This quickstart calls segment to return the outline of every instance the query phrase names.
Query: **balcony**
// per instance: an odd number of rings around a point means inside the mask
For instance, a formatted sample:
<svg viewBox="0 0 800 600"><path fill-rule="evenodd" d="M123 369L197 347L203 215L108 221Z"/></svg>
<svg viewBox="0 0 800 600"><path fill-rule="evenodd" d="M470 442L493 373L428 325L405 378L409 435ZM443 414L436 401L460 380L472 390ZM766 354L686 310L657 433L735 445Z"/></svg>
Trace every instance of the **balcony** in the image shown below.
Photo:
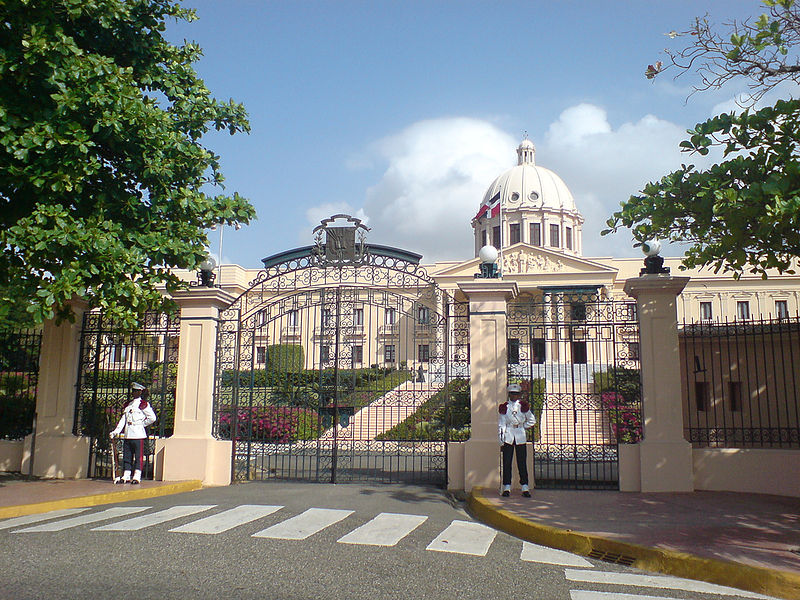
<svg viewBox="0 0 800 600"><path fill-rule="evenodd" d="M396 324L389 324L383 325L379 327L378 336L381 337L399 337L399 324L395 323Z"/></svg>

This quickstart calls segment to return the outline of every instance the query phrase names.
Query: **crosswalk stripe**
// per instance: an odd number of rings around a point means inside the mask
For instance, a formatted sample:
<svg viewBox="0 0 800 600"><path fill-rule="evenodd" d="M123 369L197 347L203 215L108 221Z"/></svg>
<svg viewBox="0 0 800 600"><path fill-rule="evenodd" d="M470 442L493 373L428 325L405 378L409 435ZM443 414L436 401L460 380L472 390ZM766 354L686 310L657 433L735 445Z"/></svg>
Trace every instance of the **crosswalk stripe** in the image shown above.
<svg viewBox="0 0 800 600"><path fill-rule="evenodd" d="M217 505L187 505L185 506L176 506L147 515L140 516L92 529L92 531L133 531L138 530L172 520L214 508Z"/></svg>
<svg viewBox="0 0 800 600"><path fill-rule="evenodd" d="M605 592L581 590L570 590L570 596L571 600L678 600L673 597L656 596L635 594L621 594L617 592Z"/></svg>
<svg viewBox="0 0 800 600"><path fill-rule="evenodd" d="M673 577L642 575L612 572L590 571L571 569L565 569L565 576L567 580L580 582L600 584L623 585L676 590L750 598L765 600L771 600L771 597L751 592L704 582Z"/></svg>
<svg viewBox="0 0 800 600"><path fill-rule="evenodd" d="M37 525L12 532L14 533L49 532L60 531L92 523L139 512L145 510L150 507L135 507L113 507L97 513L85 514L62 520Z"/></svg>
<svg viewBox="0 0 800 600"><path fill-rule="evenodd" d="M329 509L311 508L300 514L256 533L251 537L299 540L305 539L352 514L352 510Z"/></svg>
<svg viewBox="0 0 800 600"><path fill-rule="evenodd" d="M487 554L488 550L495 538L497 531L483 524L458 520L454 520L442 533L427 546L427 550L483 556Z"/></svg>
<svg viewBox="0 0 800 600"><path fill-rule="evenodd" d="M222 512L169 530L171 532L206 534L218 534L229 530L233 528L267 516L283 508L283 506L271 505L241 505Z"/></svg>
<svg viewBox="0 0 800 600"><path fill-rule="evenodd" d="M427 520L428 516L390 513L381 513L370 521L339 539L338 543L383 546L394 546L403 538Z"/></svg>
<svg viewBox="0 0 800 600"><path fill-rule="evenodd" d="M89 508L72 508L70 509L61 509L48 512L11 518L0 521L0 530L8 529L42 521L71 515L86 511Z"/></svg>
<svg viewBox="0 0 800 600"><path fill-rule="evenodd" d="M593 564L584 558L565 551L554 549L523 541L522 551L520 557L522 561L552 564L562 566L593 568Z"/></svg>

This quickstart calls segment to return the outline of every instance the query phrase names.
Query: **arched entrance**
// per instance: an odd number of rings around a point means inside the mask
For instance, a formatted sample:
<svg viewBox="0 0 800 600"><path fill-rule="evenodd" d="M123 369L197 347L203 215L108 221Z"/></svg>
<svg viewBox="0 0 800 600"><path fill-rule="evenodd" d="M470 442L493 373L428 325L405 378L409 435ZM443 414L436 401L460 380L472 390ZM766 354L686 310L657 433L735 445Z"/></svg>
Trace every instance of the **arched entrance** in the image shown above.
<svg viewBox="0 0 800 600"><path fill-rule="evenodd" d="M468 436L469 411L468 308L441 289L419 264L420 256L406 251L365 243L366 226L348 215L335 215L315 229L316 243L264 259L265 268L238 299L221 314L217 346L214 433L219 439L233 439L233 480L270 479L296 479L329 482L364 481L447 483L447 440Z"/></svg>

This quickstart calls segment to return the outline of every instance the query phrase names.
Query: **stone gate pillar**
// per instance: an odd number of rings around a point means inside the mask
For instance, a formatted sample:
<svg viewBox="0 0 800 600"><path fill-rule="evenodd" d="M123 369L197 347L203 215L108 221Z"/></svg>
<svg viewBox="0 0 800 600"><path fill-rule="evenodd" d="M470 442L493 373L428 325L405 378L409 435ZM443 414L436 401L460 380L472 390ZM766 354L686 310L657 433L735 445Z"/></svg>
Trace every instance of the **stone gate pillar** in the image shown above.
<svg viewBox="0 0 800 600"><path fill-rule="evenodd" d="M620 487L621 491L668 492L693 491L692 446L684 438L679 348L678 343L676 298L688 283L689 277L649 274L626 280L624 291L636 299L640 323L640 359L642 374L642 402L644 438L640 444L628 446L620 444Z"/></svg>
<svg viewBox="0 0 800 600"><path fill-rule="evenodd" d="M88 307L88 303L75 299L70 304L75 317L75 322L64 322L58 325L52 320L47 321L43 326L36 400L36 419L35 432L25 440L21 471L41 477L54 478L81 478L87 476L90 442L88 437L74 436L73 429L75 415L76 385L80 355L80 337L84 313Z"/></svg>
<svg viewBox="0 0 800 600"><path fill-rule="evenodd" d="M464 471L463 489L451 482L451 488L469 491L476 487L499 489L501 483L499 466L500 460L500 448L498 440L498 405L506 399L507 373L507 343L506 318L507 302L518 295L517 283L487 278L458 284L469 300L470 314L470 373L471 395L471 438L464 443ZM529 451L529 463L532 456Z"/></svg>
<svg viewBox="0 0 800 600"><path fill-rule="evenodd" d="M212 434L214 378L219 311L234 302L234 296L218 288L197 287L175 293L173 297L180 307L180 333L176 389L174 433L170 438L156 441L155 479L176 480L201 479L205 485L228 485L231 481L231 441L215 439Z"/></svg>

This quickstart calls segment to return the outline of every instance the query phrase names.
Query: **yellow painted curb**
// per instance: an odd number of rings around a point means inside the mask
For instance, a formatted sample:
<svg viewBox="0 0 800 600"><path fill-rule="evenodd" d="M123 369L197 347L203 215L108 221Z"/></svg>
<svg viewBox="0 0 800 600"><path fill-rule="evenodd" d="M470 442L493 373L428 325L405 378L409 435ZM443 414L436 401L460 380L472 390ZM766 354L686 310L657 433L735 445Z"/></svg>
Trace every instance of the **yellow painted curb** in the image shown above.
<svg viewBox="0 0 800 600"><path fill-rule="evenodd" d="M198 480L188 480L159 486L142 488L76 497L44 502L4 507L0 507L0 519L16 517L47 512L61 509L96 506L105 504L150 498L198 490L202 488L202 482Z"/></svg>
<svg viewBox="0 0 800 600"><path fill-rule="evenodd" d="M615 554L635 558L632 566L642 569L741 589L792 600L800 600L800 574L726 561L700 557L686 553L662 549L650 548L532 522L506 511L485 498L481 488L475 488L468 497L467 504L472 514L480 520L519 538L545 546L587 556L593 552Z"/></svg>

